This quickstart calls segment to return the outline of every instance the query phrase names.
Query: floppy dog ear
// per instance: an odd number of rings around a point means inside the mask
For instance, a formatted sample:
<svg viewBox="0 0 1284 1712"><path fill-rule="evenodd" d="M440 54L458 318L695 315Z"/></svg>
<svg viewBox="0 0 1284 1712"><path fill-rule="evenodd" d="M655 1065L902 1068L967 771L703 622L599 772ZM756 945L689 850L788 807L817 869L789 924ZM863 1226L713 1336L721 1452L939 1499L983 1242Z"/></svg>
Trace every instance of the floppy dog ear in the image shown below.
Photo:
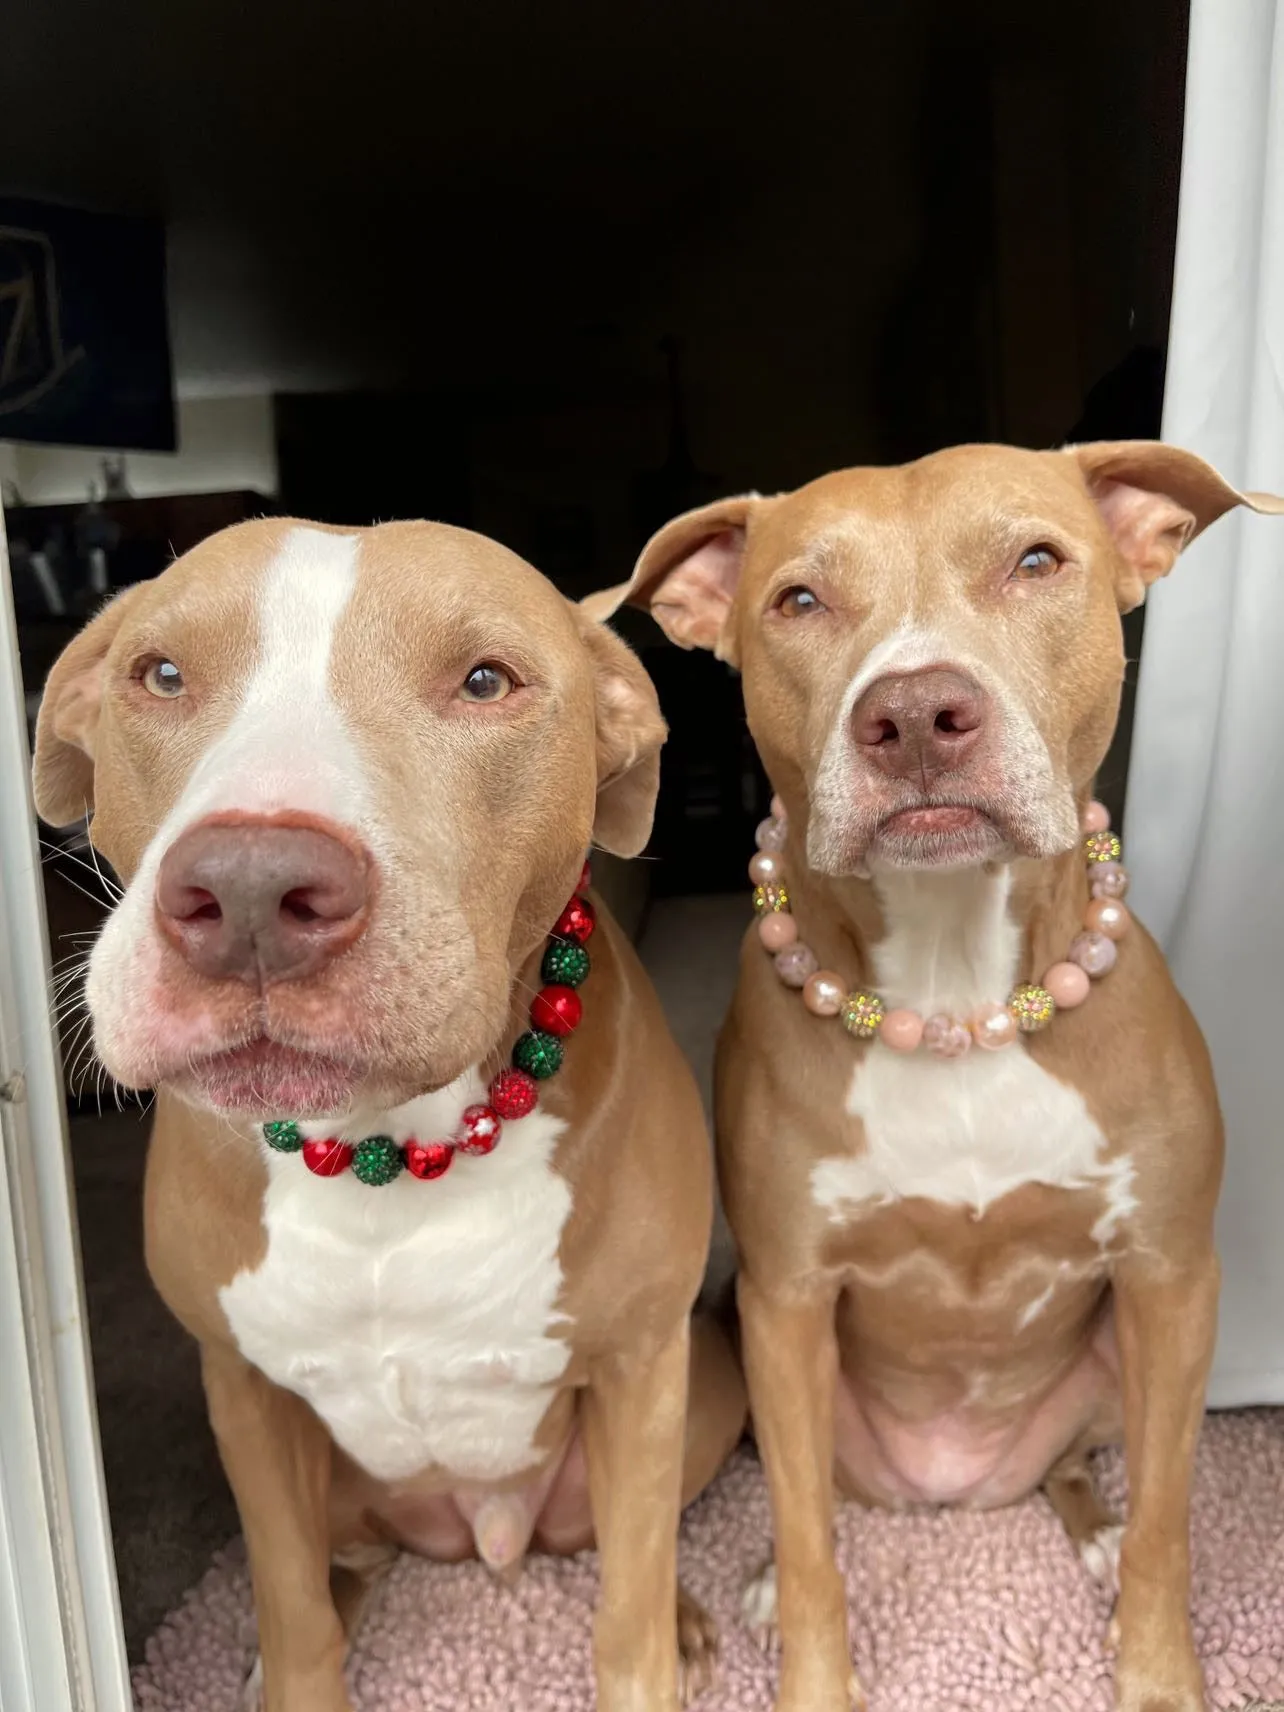
<svg viewBox="0 0 1284 1712"><path fill-rule="evenodd" d="M576 618L593 666L595 687L596 748L598 785L592 841L601 848L620 857L634 857L642 851L650 835L659 785L659 754L668 732L651 679L631 649L604 624L585 611L583 602Z"/></svg>
<svg viewBox="0 0 1284 1712"><path fill-rule="evenodd" d="M765 501L752 494L721 501L681 515L667 524L646 544L628 583L588 596L581 605L592 616L603 620L625 603L649 610L671 640L684 648L700 647L713 650L720 658L731 659L726 628L745 553L748 528L754 510Z"/></svg>
<svg viewBox="0 0 1284 1712"><path fill-rule="evenodd" d="M1075 458L1121 555L1123 569L1117 580L1119 607L1126 613L1143 602L1148 585L1169 572L1181 551L1204 529L1238 504L1263 514L1284 514L1284 499L1264 493L1238 492L1209 464L1192 453L1158 442L1099 442L1069 449L1065 455Z"/></svg>
<svg viewBox="0 0 1284 1712"><path fill-rule="evenodd" d="M117 596L65 649L53 666L46 683L37 719L32 787L39 816L52 826L64 826L78 821L93 809L94 761L103 690L105 659L133 600L147 586L141 583Z"/></svg>

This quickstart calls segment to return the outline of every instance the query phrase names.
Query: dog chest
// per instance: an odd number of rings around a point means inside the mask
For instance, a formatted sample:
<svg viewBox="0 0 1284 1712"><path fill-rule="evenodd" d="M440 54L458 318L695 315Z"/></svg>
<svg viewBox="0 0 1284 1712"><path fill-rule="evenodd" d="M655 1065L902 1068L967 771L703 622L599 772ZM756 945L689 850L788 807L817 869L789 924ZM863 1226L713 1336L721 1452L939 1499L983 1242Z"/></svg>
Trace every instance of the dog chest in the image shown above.
<svg viewBox="0 0 1284 1712"><path fill-rule="evenodd" d="M436 1466L462 1481L507 1478L537 1464L536 1433L571 1355L557 1303L562 1284L559 1242L571 1205L570 1188L549 1163L561 1122L537 1111L507 1132L499 1149L485 1158L458 1157L445 1177L423 1182L405 1174L383 1188L369 1189L350 1175L318 1179L294 1156L271 1155L263 1213L268 1248L259 1266L238 1274L220 1293L224 1311L241 1353L278 1384L304 1397L349 1456L376 1478L395 1482Z"/></svg>
<svg viewBox="0 0 1284 1712"><path fill-rule="evenodd" d="M914 1197L983 1214L989 1206L1023 1185L1034 1183L1069 1190L1099 1189L1102 1209L1090 1233L1099 1247L1106 1247L1133 1206L1131 1161L1125 1156L1109 1159L1107 1141L1079 1092L1042 1069L1019 1042L994 1054L977 1049L961 1060L940 1061L923 1054L907 1057L877 1047L865 1054L849 1083L845 1111L863 1125L863 1147L849 1155L827 1157L812 1169L812 1195L833 1219L859 1216L862 1209Z"/></svg>

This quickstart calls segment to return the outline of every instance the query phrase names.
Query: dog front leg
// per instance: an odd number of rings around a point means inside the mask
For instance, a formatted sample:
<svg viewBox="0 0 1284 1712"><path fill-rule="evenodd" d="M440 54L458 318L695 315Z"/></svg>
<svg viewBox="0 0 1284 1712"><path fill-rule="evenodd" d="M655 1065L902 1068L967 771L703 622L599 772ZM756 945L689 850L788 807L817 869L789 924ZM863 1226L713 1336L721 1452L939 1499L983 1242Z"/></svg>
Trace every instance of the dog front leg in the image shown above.
<svg viewBox="0 0 1284 1712"><path fill-rule="evenodd" d="M202 1371L213 1431L238 1508L247 1547L259 1634L263 1712L351 1712L344 1682L345 1632L331 1595L329 1521L330 1444L323 1426L301 1400L276 1386L233 1351L209 1346L202 1348Z"/></svg>
<svg viewBox="0 0 1284 1712"><path fill-rule="evenodd" d="M679 1701L677 1630L677 1537L681 1505L689 1362L690 1328L687 1320L659 1345L601 1358L592 1369L582 1409L594 1526L600 1554L601 1593L595 1632L595 1658L600 1712L677 1712Z"/></svg>
<svg viewBox="0 0 1284 1712"><path fill-rule="evenodd" d="M763 1291L743 1272L737 1284L744 1354L754 1432L767 1476L773 1520L782 1672L777 1712L847 1712L864 1700L850 1663L844 1587L835 1560L833 1525L835 1389L838 1363L835 1329L836 1295L829 1286L787 1295Z"/></svg>
<svg viewBox="0 0 1284 1712"><path fill-rule="evenodd" d="M1119 1649L1117 1699L1120 1712L1203 1712L1204 1690L1190 1623L1190 1487L1216 1328L1219 1270L1212 1246L1177 1270L1146 1257L1128 1256L1114 1280L1130 1499L1129 1516L1122 1543L1117 1614Z"/></svg>

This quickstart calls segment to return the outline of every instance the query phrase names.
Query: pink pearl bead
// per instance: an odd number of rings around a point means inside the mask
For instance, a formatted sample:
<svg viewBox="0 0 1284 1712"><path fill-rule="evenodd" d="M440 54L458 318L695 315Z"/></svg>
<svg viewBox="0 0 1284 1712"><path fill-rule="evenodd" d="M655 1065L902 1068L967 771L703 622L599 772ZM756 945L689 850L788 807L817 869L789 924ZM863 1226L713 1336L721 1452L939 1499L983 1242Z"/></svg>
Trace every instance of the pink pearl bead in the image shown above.
<svg viewBox="0 0 1284 1712"><path fill-rule="evenodd" d="M819 970L808 978L803 988L803 1002L814 1015L826 1017L837 1015L843 999L846 995L847 987L841 976L829 970Z"/></svg>
<svg viewBox="0 0 1284 1712"><path fill-rule="evenodd" d="M810 948L802 943L795 943L780 952L775 959L775 967L778 975L785 985L797 989L803 988L810 977L818 971L818 960Z"/></svg>
<svg viewBox="0 0 1284 1712"><path fill-rule="evenodd" d="M1091 984L1087 971L1075 962L1059 962L1050 967L1043 978L1042 984L1051 995L1059 1009L1070 1009L1082 1004L1088 996Z"/></svg>
<svg viewBox="0 0 1284 1712"><path fill-rule="evenodd" d="M1083 932L1076 936L1067 953L1068 960L1080 967L1092 978L1099 978L1114 968L1117 958L1117 949L1113 941L1100 932Z"/></svg>
<svg viewBox="0 0 1284 1712"><path fill-rule="evenodd" d="M773 794L770 805L770 810L772 817L779 821L783 821L787 818L784 804L778 794Z"/></svg>
<svg viewBox="0 0 1284 1712"><path fill-rule="evenodd" d="M751 883L757 885L778 882L783 878L783 864L779 856L765 851L758 851L750 860L748 870Z"/></svg>
<svg viewBox="0 0 1284 1712"><path fill-rule="evenodd" d="M922 1039L927 1050L940 1057L950 1059L960 1057L968 1051L972 1044L972 1037L966 1026L955 1018L939 1012L924 1023Z"/></svg>
<svg viewBox="0 0 1284 1712"><path fill-rule="evenodd" d="M1116 942L1127 933L1131 920L1129 912L1123 903L1110 898L1099 898L1091 901L1085 913L1084 924L1089 932L1097 932Z"/></svg>
<svg viewBox="0 0 1284 1712"><path fill-rule="evenodd" d="M987 1050L995 1050L1009 1045L1015 1038L1018 1030L1016 1021L1005 1006L995 1003L989 1003L979 1008L970 1021L971 1030L976 1043Z"/></svg>
<svg viewBox="0 0 1284 1712"><path fill-rule="evenodd" d="M1089 803L1084 813L1082 825L1084 832L1089 834L1108 830L1110 826L1110 815L1108 809L1101 802L1093 800Z"/></svg>
<svg viewBox="0 0 1284 1712"><path fill-rule="evenodd" d="M792 915L783 912L767 914L758 921L758 932L762 943L766 950L772 953L778 953L793 945L798 938L798 929L796 921Z"/></svg>
<svg viewBox="0 0 1284 1712"><path fill-rule="evenodd" d="M769 817L758 824L755 833L755 844L759 850L767 852L779 852L783 850L786 842L786 825L781 821Z"/></svg>
<svg viewBox="0 0 1284 1712"><path fill-rule="evenodd" d="M880 1031L880 1038L885 1045L899 1052L911 1053L919 1046L924 1034L924 1020L915 1012L908 1009L895 1009L886 1013Z"/></svg>
<svg viewBox="0 0 1284 1712"><path fill-rule="evenodd" d="M1089 872L1090 891L1093 898L1103 898L1122 899L1126 894L1129 884L1129 876L1121 864L1113 862L1092 865Z"/></svg>

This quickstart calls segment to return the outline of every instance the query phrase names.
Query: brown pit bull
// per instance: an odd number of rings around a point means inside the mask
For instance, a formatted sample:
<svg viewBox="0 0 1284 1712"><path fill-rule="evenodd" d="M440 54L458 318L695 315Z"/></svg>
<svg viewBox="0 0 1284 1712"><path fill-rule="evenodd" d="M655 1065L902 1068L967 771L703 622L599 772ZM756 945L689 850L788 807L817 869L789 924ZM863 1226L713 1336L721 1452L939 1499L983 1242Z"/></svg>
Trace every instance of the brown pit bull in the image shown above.
<svg viewBox="0 0 1284 1712"><path fill-rule="evenodd" d="M856 1699L831 1534L833 1490L871 1503L1004 1505L1042 1486L1092 1570L1118 1579L1118 1704L1126 1712L1196 1712L1204 1697L1189 1621L1189 1481L1214 1333L1219 1270L1212 1239L1223 1139L1208 1053L1156 947L1119 901L1127 881L1090 786L1115 726L1124 666L1120 620L1198 532L1236 504L1279 512L1281 501L1237 493L1197 457L1157 444L1123 442L1042 454L998 447L958 447L901 468L841 471L779 498L737 497L675 519L648 544L629 584L592 600L600 617L624 600L649 608L675 642L713 649L742 671L749 722L779 799L752 870L764 919L745 941L739 986L719 1048L717 1109L720 1178L739 1253L739 1299L752 1414L773 1497L776 1564L750 1592L746 1608L765 1628L777 1619L783 1642L780 1712L843 1712ZM1133 1494L1126 1532L1099 1505L1086 1457L1123 1433Z"/></svg>
<svg viewBox="0 0 1284 1712"><path fill-rule="evenodd" d="M210 538L155 580L119 596L73 643L51 672L38 727L34 789L43 818L66 824L93 808L92 837L126 887L93 952L87 988L99 1056L120 1083L159 1090L146 1184L146 1255L159 1291L200 1344L210 1416L247 1537L262 1655L246 1700L271 1712L340 1712L348 1707L343 1659L363 1593L400 1546L448 1561L478 1554L500 1575L515 1574L529 1544L568 1553L598 1542L603 1587L595 1637L599 1705L614 1712L677 1708L681 1686L697 1691L709 1675L712 1627L675 1585L678 1508L706 1485L741 1431L744 1393L729 1346L709 1323L690 1324L711 1230L712 1169L697 1089L632 949L602 906L572 899L590 840L621 855L640 851L652 821L664 727L651 683L629 649L501 546L463 531L418 522L347 531L284 521L252 522Z"/></svg>

